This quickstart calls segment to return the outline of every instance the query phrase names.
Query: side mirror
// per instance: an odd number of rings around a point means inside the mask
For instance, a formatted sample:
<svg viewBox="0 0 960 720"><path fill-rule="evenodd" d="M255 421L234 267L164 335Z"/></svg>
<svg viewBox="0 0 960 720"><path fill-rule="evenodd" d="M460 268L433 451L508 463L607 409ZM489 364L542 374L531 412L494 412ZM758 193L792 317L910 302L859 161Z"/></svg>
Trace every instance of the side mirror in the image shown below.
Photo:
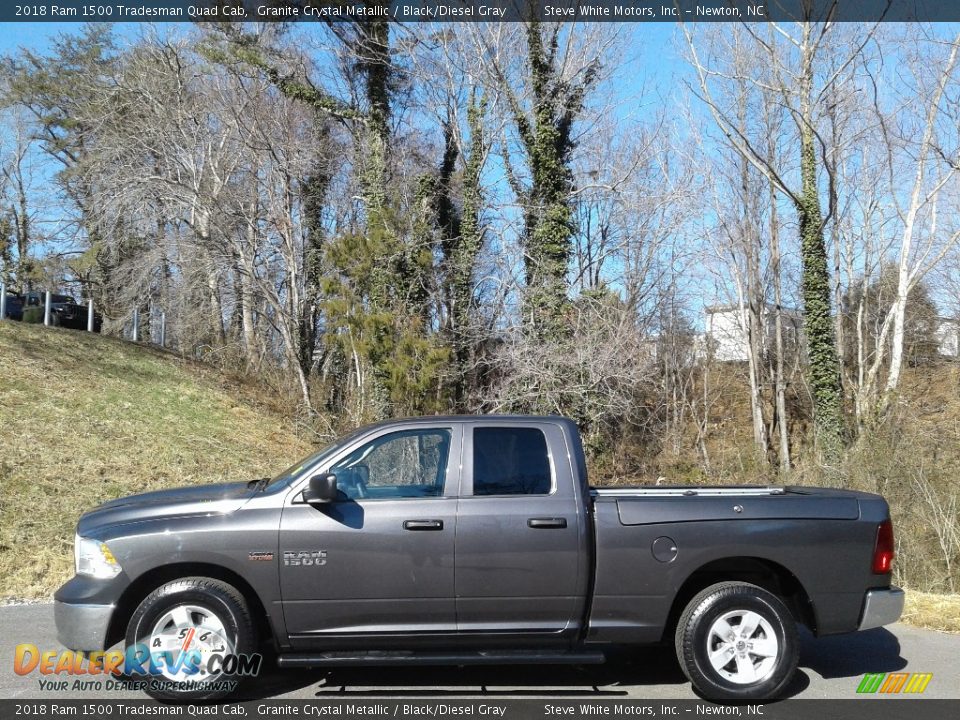
<svg viewBox="0 0 960 720"><path fill-rule="evenodd" d="M303 499L306 503L313 504L321 504L336 501L338 493L336 475L328 473L314 476L310 478L307 488L303 492Z"/></svg>

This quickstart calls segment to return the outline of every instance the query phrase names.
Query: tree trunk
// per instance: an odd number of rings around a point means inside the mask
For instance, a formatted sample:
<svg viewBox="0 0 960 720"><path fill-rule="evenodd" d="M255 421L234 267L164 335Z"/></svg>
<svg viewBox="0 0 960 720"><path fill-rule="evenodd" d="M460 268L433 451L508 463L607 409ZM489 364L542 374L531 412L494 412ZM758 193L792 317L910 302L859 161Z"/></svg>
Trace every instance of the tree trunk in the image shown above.
<svg viewBox="0 0 960 720"><path fill-rule="evenodd" d="M789 433L789 421L786 408L785 351L783 329L781 258L779 236L778 192L775 183L767 177L770 209L769 219L770 259L774 306L774 349L770 363L774 389L774 412L775 422L778 433L778 457L781 476L785 475L791 468ZM773 130L769 103L765 103L764 108L767 130L767 164L774 167L777 156L776 136Z"/></svg>
<svg viewBox="0 0 960 720"><path fill-rule="evenodd" d="M209 217L201 210L197 214L195 230L197 234L201 252L207 261L206 283L207 291L207 297L210 307L210 319L214 342L219 346L224 346L226 339L223 317L223 311L220 293L220 271L217 264L210 254L211 240L209 229Z"/></svg>
<svg viewBox="0 0 960 720"><path fill-rule="evenodd" d="M831 308L831 288L817 178L817 162L811 101L813 79L812 48L809 22L804 29L804 65L801 78L800 165L802 189L797 201L801 250L802 292L804 304L804 327L809 355L808 376L814 404L814 423L816 439L820 452L828 459L835 459L842 449L844 440L843 399Z"/></svg>
<svg viewBox="0 0 960 720"><path fill-rule="evenodd" d="M246 364L248 369L259 367L260 349L256 334L255 321L255 313L256 302L253 284L254 268L249 255L256 246L256 229L253 222L248 222L246 233L246 247L237 247L238 276L240 291L239 301L241 308L241 330Z"/></svg>
<svg viewBox="0 0 960 720"><path fill-rule="evenodd" d="M463 408L469 388L468 376L472 349L471 326L471 315L474 297L473 281L476 262L483 245L483 229L480 216L483 199L480 183L480 175L484 164L486 149L483 129L485 100L476 101L472 99L468 111L468 121L471 133L470 151L463 174L463 200L462 215L456 245L450 249L450 282L449 294L451 325L457 374L454 396L458 407Z"/></svg>
<svg viewBox="0 0 960 720"><path fill-rule="evenodd" d="M18 160L18 166L16 176L18 210L15 214L16 237L18 256L17 279L22 291L31 291L29 273L30 266L29 255L30 231L31 231L27 196Z"/></svg>
<svg viewBox="0 0 960 720"><path fill-rule="evenodd" d="M303 264L304 268L304 288L302 313L299 320L300 342L300 364L304 372L309 376L313 374L318 341L317 327L322 299L324 232L322 221L322 214L330 179L326 167L316 167L305 181L303 193L305 240Z"/></svg>
<svg viewBox="0 0 960 720"><path fill-rule="evenodd" d="M527 291L524 315L537 336L547 339L563 337L566 333L565 318L569 303L567 278L574 222L570 201L573 179L569 161L573 146L572 123L582 109L583 93L591 81L591 74L586 77L579 92L572 93L560 103L556 87L558 70L555 65L556 30L551 34L545 47L543 26L537 22L531 22L526 30L528 62L533 93L532 122L515 107L516 120L526 151L531 179L531 186L526 198L524 242L524 256Z"/></svg>
<svg viewBox="0 0 960 720"><path fill-rule="evenodd" d="M773 356L772 373L774 380L775 408L776 423L779 437L779 462L781 473L789 472L791 466L788 419L786 410L784 369L785 361L785 352L783 331L782 293L777 205L777 195L775 187L770 183L770 244L771 268L774 296L774 320L775 344Z"/></svg>
<svg viewBox="0 0 960 720"><path fill-rule="evenodd" d="M220 272L211 265L207 274L207 282L208 300L210 304L210 317L211 327L214 337L216 343L220 346L224 345L226 340L225 331L223 323L223 313L220 295L219 278Z"/></svg>

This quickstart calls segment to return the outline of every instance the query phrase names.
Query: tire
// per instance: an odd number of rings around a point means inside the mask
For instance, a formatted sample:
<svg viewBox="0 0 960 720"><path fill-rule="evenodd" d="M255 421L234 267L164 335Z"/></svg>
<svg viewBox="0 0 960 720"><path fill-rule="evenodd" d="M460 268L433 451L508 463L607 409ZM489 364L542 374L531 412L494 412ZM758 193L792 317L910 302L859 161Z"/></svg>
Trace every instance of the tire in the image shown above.
<svg viewBox="0 0 960 720"><path fill-rule="evenodd" d="M163 655L151 662L162 674L135 674L132 679L144 682L144 690L155 699L191 701L219 699L238 691L242 676L223 674L206 674L206 663L211 654L252 653L257 652L257 633L247 602L239 590L224 582L206 577L188 577L169 582L153 591L140 603L128 623L125 640L128 655L135 646L146 670L150 664L143 647ZM176 672L167 667L166 658L175 664L181 657L181 638L184 643L195 644L188 658L204 670L192 673Z"/></svg>
<svg viewBox="0 0 960 720"><path fill-rule="evenodd" d="M717 701L764 701L778 698L792 678L798 664L799 644L796 622L789 610L778 597L756 585L740 582L726 582L713 585L698 593L685 608L679 620L675 637L676 653L682 669L696 691L707 699ZM739 627L748 623L743 636Z"/></svg>

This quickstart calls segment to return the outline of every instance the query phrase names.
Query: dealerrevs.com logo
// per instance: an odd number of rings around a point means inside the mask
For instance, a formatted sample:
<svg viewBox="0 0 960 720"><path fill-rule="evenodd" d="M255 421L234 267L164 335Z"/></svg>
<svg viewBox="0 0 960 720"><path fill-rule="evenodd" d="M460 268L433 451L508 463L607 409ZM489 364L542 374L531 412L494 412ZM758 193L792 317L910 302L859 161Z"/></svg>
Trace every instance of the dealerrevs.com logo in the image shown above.
<svg viewBox="0 0 960 720"><path fill-rule="evenodd" d="M235 689L239 678L259 675L263 660L262 655L217 651L221 648L202 647L192 648L185 642L175 649L152 649L142 642L121 651L94 652L87 654L71 651L41 650L34 644L16 645L14 657L14 672L19 675L39 674L39 690L59 691L74 690L102 691L138 689L164 689L182 691L223 689L229 691Z"/></svg>

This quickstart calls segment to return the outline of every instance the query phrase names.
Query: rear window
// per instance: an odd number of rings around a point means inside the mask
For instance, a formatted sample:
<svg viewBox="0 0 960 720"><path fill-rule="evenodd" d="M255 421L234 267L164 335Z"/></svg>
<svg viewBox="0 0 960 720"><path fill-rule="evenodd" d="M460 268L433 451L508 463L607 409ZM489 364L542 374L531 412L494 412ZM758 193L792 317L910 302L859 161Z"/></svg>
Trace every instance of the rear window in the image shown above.
<svg viewBox="0 0 960 720"><path fill-rule="evenodd" d="M552 476L545 435L537 428L527 428L491 427L487 428L475 428L473 432L473 494L477 496L504 495L548 495L552 489Z"/></svg>

